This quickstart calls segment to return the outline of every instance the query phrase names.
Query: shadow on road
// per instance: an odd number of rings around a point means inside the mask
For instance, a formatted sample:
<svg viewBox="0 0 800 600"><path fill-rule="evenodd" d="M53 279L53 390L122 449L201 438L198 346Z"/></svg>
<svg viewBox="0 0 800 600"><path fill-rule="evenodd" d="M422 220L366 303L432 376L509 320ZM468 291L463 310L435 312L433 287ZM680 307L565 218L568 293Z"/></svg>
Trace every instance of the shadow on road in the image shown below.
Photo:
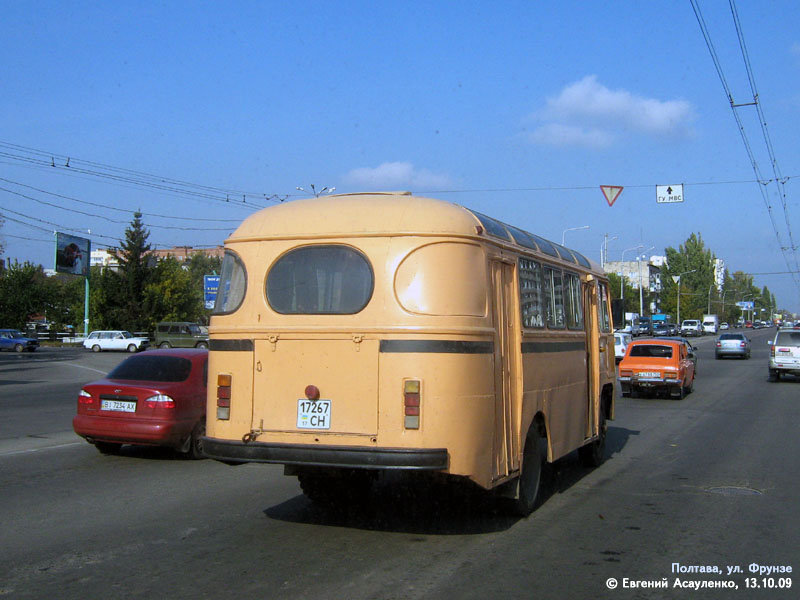
<svg viewBox="0 0 800 600"><path fill-rule="evenodd" d="M520 518L512 514L506 503L470 482L456 479L439 480L396 473L384 473L374 485L370 494L360 498L349 498L330 505L314 504L301 494L263 511L271 519L289 522L426 535L457 535L493 533L510 529ZM555 494L564 492L595 470L582 466L574 452L548 466L543 483L544 503ZM609 427L606 448L607 461L622 451L631 436L640 432L618 427Z"/></svg>

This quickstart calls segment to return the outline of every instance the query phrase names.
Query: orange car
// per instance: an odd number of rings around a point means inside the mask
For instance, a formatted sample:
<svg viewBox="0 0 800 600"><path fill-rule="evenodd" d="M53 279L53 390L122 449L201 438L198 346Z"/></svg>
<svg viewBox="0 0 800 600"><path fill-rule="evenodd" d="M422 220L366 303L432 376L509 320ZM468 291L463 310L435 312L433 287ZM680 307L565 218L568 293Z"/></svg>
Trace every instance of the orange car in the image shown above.
<svg viewBox="0 0 800 600"><path fill-rule="evenodd" d="M642 392L663 393L674 398L681 399L692 391L695 374L695 365L688 355L688 348L682 341L659 339L634 340L628 347L625 355L619 365L619 379L624 396L635 396Z"/></svg>

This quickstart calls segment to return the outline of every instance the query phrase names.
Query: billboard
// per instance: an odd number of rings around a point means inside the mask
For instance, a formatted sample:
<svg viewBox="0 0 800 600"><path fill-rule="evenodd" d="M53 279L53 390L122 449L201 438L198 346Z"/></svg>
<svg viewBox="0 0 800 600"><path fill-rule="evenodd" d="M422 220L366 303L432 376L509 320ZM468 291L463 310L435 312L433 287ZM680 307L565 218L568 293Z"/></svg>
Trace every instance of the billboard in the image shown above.
<svg viewBox="0 0 800 600"><path fill-rule="evenodd" d="M215 302L219 285L220 276L214 275L204 275L204 291L205 309L213 309Z"/></svg>
<svg viewBox="0 0 800 600"><path fill-rule="evenodd" d="M60 232L56 232L56 247L55 268L56 272L74 274L84 276L88 275L90 259L90 240L66 234Z"/></svg>

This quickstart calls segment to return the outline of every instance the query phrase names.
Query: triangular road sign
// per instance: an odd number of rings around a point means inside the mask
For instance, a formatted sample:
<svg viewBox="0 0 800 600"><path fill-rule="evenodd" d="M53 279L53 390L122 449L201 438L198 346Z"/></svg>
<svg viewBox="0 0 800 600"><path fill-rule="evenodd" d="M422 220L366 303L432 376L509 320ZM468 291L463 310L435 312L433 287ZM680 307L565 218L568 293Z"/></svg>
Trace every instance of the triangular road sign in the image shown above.
<svg viewBox="0 0 800 600"><path fill-rule="evenodd" d="M620 186L615 186L601 185L600 187L609 205L612 206L615 201L621 193L624 187Z"/></svg>

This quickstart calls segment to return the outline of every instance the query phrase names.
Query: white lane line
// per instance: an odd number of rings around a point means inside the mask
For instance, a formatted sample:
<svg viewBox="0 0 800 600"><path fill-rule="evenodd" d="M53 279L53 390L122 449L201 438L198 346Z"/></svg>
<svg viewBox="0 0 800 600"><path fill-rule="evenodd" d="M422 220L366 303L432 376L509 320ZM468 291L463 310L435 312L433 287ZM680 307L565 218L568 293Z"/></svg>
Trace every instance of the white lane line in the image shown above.
<svg viewBox="0 0 800 600"><path fill-rule="evenodd" d="M70 443L43 447L26 449L17 451L5 452L0 452L0 457L3 457L43 451L60 448L68 447L78 445L85 444L85 441L79 441Z"/></svg>

